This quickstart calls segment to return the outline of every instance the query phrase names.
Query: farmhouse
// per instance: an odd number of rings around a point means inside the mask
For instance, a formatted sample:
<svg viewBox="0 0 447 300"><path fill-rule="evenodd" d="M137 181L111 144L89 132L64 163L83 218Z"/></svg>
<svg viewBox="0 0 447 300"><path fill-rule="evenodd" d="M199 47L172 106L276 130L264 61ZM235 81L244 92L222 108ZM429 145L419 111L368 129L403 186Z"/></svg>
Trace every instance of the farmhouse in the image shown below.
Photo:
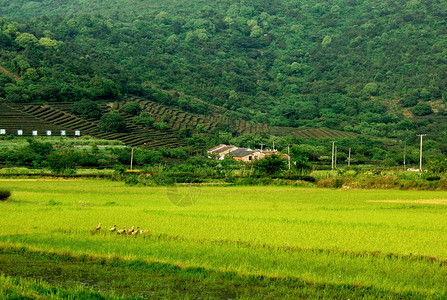
<svg viewBox="0 0 447 300"><path fill-rule="evenodd" d="M217 156L219 160L223 160L228 153L234 150L238 149L238 147L230 145L221 144L208 150L207 153L216 155Z"/></svg>
<svg viewBox="0 0 447 300"><path fill-rule="evenodd" d="M236 160L240 161L249 162L253 160L262 159L267 156L273 155L274 154L286 159L290 158L287 154L282 154L276 150L265 150L267 151L259 150L253 150L249 148L241 148L234 146L230 146L223 144L221 144L208 150L207 149L207 153L215 155L219 160L223 160L227 155L231 157Z"/></svg>
<svg viewBox="0 0 447 300"><path fill-rule="evenodd" d="M260 159L263 158L261 151L257 150L253 150L248 148L239 148L230 152L229 154L233 159L241 161L248 162L256 159Z"/></svg>

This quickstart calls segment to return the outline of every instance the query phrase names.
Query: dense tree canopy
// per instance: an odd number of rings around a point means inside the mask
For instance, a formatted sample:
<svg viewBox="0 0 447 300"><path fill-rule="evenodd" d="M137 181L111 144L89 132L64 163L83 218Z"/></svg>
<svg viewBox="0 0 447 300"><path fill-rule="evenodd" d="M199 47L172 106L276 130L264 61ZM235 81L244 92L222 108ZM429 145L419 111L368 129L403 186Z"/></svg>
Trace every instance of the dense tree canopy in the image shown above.
<svg viewBox="0 0 447 300"><path fill-rule="evenodd" d="M0 13L9 19L0 19L0 65L22 79L2 74L0 98L15 102L44 101L78 101L85 98L94 101L117 100L128 94L139 96L194 112L206 113L210 104L221 106L255 122L267 122L273 125L328 127L365 134L398 137L411 127L428 130L433 122L442 124L442 114L447 98L447 0L391 1L350 0L320 1L263 0L193 1L157 0L148 2L132 0L90 1L14 1L0 1Z"/></svg>
<svg viewBox="0 0 447 300"><path fill-rule="evenodd" d="M111 112L103 115L100 120L100 129L104 131L113 133L124 132L126 129L126 124L124 118L117 111L113 111Z"/></svg>

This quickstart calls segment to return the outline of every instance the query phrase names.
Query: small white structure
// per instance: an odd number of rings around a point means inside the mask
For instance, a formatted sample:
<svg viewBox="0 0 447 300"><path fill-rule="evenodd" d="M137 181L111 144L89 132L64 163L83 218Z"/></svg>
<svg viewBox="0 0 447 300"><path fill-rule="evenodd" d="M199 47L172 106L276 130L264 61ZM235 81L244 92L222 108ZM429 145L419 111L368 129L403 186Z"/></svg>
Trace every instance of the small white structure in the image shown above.
<svg viewBox="0 0 447 300"><path fill-rule="evenodd" d="M61 130L60 135L62 136L66 136L66 131L65 130Z"/></svg>
<svg viewBox="0 0 447 300"><path fill-rule="evenodd" d="M17 130L17 134L18 136L22 136L23 134L23 130Z"/></svg>
<svg viewBox="0 0 447 300"><path fill-rule="evenodd" d="M6 130L4 129L0 129L0 135L5 135L6 134Z"/></svg>
<svg viewBox="0 0 447 300"><path fill-rule="evenodd" d="M38 131L37 130L33 130L32 133L33 136L37 136L38 135Z"/></svg>
<svg viewBox="0 0 447 300"><path fill-rule="evenodd" d="M80 130L75 130L75 136L80 136L81 135Z"/></svg>
<svg viewBox="0 0 447 300"><path fill-rule="evenodd" d="M51 130L47 130L46 132L47 136L51 136L52 134Z"/></svg>

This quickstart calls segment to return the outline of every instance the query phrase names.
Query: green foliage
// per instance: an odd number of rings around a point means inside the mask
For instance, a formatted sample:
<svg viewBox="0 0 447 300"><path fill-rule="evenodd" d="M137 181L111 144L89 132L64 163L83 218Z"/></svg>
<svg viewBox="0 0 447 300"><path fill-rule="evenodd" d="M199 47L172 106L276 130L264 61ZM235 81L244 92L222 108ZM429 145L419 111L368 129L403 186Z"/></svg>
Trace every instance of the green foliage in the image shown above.
<svg viewBox="0 0 447 300"><path fill-rule="evenodd" d="M47 142L40 142L34 139L30 138L26 140L28 141L29 147L34 153L35 153L41 156L45 156L49 154L53 151L53 146L51 143Z"/></svg>
<svg viewBox="0 0 447 300"><path fill-rule="evenodd" d="M1 188L0 191L0 201L6 201L11 195L11 194L10 190L6 190L8 189Z"/></svg>
<svg viewBox="0 0 447 300"><path fill-rule="evenodd" d="M271 175L280 173L287 168L287 165L286 160L275 154L273 154L266 157L258 160L252 163L255 169L256 170L262 174Z"/></svg>
<svg viewBox="0 0 447 300"><path fill-rule="evenodd" d="M133 115L137 115L141 110L141 108L137 102L128 102L122 107L123 111L129 114Z"/></svg>
<svg viewBox="0 0 447 300"><path fill-rule="evenodd" d="M363 90L366 95L370 95L373 96L377 95L379 89L377 84L373 82L369 82L371 83L367 83L364 87Z"/></svg>
<svg viewBox="0 0 447 300"><path fill-rule="evenodd" d="M167 129L167 125L166 122L157 122L153 124L154 127L159 130L163 130Z"/></svg>
<svg viewBox="0 0 447 300"><path fill-rule="evenodd" d="M290 149L290 154L291 158L294 163L295 167L299 170L303 172L310 170L311 166L309 159L308 154L304 152L304 150L300 147L296 145L293 145Z"/></svg>
<svg viewBox="0 0 447 300"><path fill-rule="evenodd" d="M103 115L100 120L100 129L104 131L113 133L124 132L126 129L126 125L124 117L122 117L117 111L113 111L111 112Z"/></svg>
<svg viewBox="0 0 447 300"><path fill-rule="evenodd" d="M408 96L406 97L400 101L403 107L412 107L418 104L418 101L416 97Z"/></svg>
<svg viewBox="0 0 447 300"><path fill-rule="evenodd" d="M107 294L94 291L90 289L79 286L69 289L64 289L49 284L43 280L17 277L11 277L1 274L0 277L0 297L6 299L51 299L58 300L70 298L85 299L114 299L113 294ZM31 253L30 257L33 257Z"/></svg>
<svg viewBox="0 0 447 300"><path fill-rule="evenodd" d="M431 107L428 103L425 103L421 102L414 106L411 110L415 115L420 116L428 115L433 113L433 111Z"/></svg>
<svg viewBox="0 0 447 300"><path fill-rule="evenodd" d="M74 155L73 151L67 150L60 152L53 152L47 156L48 167L55 173L62 173L73 172L69 170L73 170L76 165L76 158Z"/></svg>
<svg viewBox="0 0 447 300"><path fill-rule="evenodd" d="M154 124L154 118L151 117L149 113L145 112L141 112L138 116L134 118L134 121L138 124L140 124L147 127L152 127Z"/></svg>
<svg viewBox="0 0 447 300"><path fill-rule="evenodd" d="M19 46L25 48L29 48L37 45L38 41L38 40L33 34L27 33L21 33L15 40Z"/></svg>
<svg viewBox="0 0 447 300"><path fill-rule="evenodd" d="M79 115L83 118L93 118L98 119L101 115L101 110L99 104L91 100L87 99L82 99L82 100L75 102L72 107L72 112L77 115Z"/></svg>
<svg viewBox="0 0 447 300"><path fill-rule="evenodd" d="M281 125L327 127L392 137L406 131L396 127L398 120L383 121L396 110L401 119L400 109L393 104L393 99L403 99L410 95L421 101L442 100L447 93L443 63L446 39L444 19L445 3L422 1L417 5L397 5L392 0L387 0L371 8L371 3L366 0L339 2L330 5L307 0L296 3L284 0L272 2L247 3L237 0L208 3L187 0L181 13L175 1L158 2L148 7L142 3L128 0L123 2L113 1L105 7L101 1L71 1L42 3L13 0L2 3L2 20L0 26L0 64L11 72L8 82L0 80L0 97L12 102L78 101L84 98L103 101L120 100L123 95L133 95L192 112L208 114L212 104L225 108L236 115L252 121ZM399 105L412 108L416 102L413 98ZM365 122L365 115L370 113L379 115ZM416 121L411 124L420 128L428 127ZM445 127L443 120L435 119L435 123ZM23 76L19 85L14 75Z"/></svg>
<svg viewBox="0 0 447 300"><path fill-rule="evenodd" d="M429 160L425 166L429 173L437 175L445 174L447 171L447 158L446 158L442 156L440 157L439 157Z"/></svg>

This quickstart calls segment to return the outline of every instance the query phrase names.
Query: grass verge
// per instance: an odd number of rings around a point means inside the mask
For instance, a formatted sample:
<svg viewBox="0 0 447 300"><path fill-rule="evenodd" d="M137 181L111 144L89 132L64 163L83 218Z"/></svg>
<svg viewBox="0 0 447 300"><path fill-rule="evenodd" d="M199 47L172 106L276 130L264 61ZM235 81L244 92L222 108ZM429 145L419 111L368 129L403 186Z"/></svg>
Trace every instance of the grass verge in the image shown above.
<svg viewBox="0 0 447 300"><path fill-rule="evenodd" d="M125 260L118 257L107 257L36 251L21 247L17 248L3 246L0 250L0 288L0 296L7 299L29 297L33 298L64 299L72 298L81 299L151 298L201 298L209 299L248 298L252 299L279 298L345 298L357 299L397 298L416 299L428 296L416 292L396 293L370 286L345 284L325 284L301 281L295 278L268 277L260 275L242 276L233 272L224 272L198 267L183 268L176 265L160 262L149 263L139 260Z"/></svg>

